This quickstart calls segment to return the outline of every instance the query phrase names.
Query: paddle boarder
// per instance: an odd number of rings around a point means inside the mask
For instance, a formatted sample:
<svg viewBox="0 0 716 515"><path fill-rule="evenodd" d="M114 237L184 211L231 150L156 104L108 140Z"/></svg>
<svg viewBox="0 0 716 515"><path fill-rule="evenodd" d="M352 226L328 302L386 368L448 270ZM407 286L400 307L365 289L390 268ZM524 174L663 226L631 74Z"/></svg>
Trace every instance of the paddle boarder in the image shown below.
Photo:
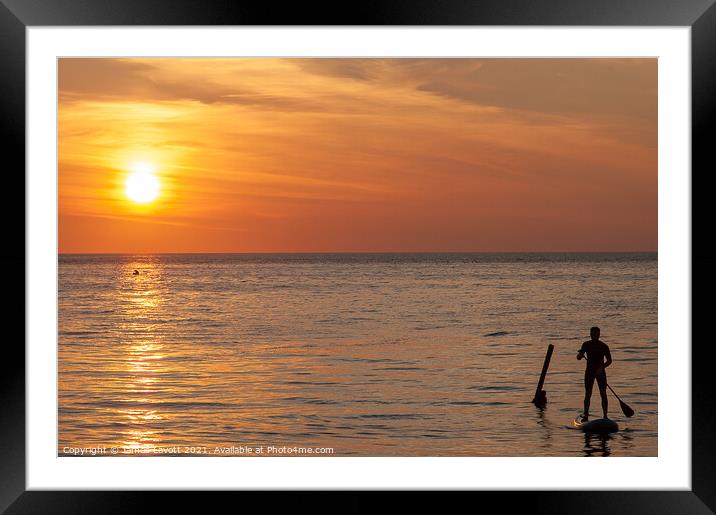
<svg viewBox="0 0 716 515"><path fill-rule="evenodd" d="M582 421L587 421L589 417L590 404L594 381L596 379L601 397L603 413L603 418L607 419L608 406L607 389L607 378L605 368L612 364L612 359L609 348L605 343L600 340L600 327L591 327L590 332L591 340L584 342L577 354L577 359L580 360L586 356L587 361L584 378L585 393L584 402L584 411L582 417Z"/></svg>

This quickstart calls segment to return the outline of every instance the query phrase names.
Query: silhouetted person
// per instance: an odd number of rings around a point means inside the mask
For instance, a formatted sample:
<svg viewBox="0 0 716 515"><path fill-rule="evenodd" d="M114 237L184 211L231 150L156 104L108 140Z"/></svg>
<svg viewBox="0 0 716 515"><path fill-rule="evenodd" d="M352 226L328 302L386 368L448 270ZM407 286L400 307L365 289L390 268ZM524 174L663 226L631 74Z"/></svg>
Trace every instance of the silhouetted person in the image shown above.
<svg viewBox="0 0 716 515"><path fill-rule="evenodd" d="M584 402L584 411L582 417L583 422L589 419L589 414L590 404L594 381L596 379L601 397L602 402L603 416L606 420L608 409L607 386L607 378L605 370L612 362L612 359L609 347L599 339L600 335L600 330L597 326L590 329L591 340L584 342L577 355L577 359L580 360L586 356L587 361L584 378L585 393Z"/></svg>
<svg viewBox="0 0 716 515"><path fill-rule="evenodd" d="M139 275L139 271L135 269L133 272L133 275Z"/></svg>

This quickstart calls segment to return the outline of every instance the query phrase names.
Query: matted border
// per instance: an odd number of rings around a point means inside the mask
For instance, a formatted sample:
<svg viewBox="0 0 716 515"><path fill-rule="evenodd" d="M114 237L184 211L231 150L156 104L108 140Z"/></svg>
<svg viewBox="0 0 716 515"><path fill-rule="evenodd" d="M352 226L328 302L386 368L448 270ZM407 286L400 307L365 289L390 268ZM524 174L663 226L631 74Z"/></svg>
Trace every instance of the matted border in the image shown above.
<svg viewBox="0 0 716 515"><path fill-rule="evenodd" d="M676 342L689 341L689 145L689 54L690 30L685 27L456 27L237 27L114 27L31 27L27 33L27 118L28 256L27 413L27 488L148 489L352 488L529 489L690 489L690 347ZM56 70L58 57L167 56L237 56L260 59L267 56L296 57L422 57L561 58L658 57L659 164L658 175L659 207L659 364L658 428L660 445L657 456L613 457L608 460L578 461L582 473L574 475L575 458L566 456L516 457L484 456L355 457L335 456L328 460L313 457L272 457L269 461L197 457L187 460L159 456L121 460L111 456L79 457L54 457L58 444L53 428L57 427L57 358L57 188L52 176L57 167Z"/></svg>
<svg viewBox="0 0 716 515"><path fill-rule="evenodd" d="M708 227L709 219L703 200L710 191L708 179L712 168L710 128L714 127L716 79L716 9L711 5L714 0L686 1L645 0L626 2L611 0L594 4L583 1L522 2L493 0L477 2L468 1L365 3L351 10L337 2L332 11L300 4L279 8L267 3L194 2L185 0L151 1L138 0L79 2L24 0L4 0L11 8L0 7L0 73L2 140L6 158L5 174L7 192L23 191L24 145L25 27L34 25L163 24L200 25L225 24L360 24L579 25L686 25L692 27L692 149L694 182L692 206L693 228ZM692 493L557 493L501 494L497 500L505 507L535 507L554 513L578 510L589 512L588 504L613 513L665 512L688 513L709 512L697 497L714 507L714 443L711 435L715 416L710 407L713 372L708 352L709 341L695 339L692 373L693 403L699 424L693 424ZM125 493L98 494L25 492L24 394L24 352L17 338L8 337L5 356L6 369L2 375L4 438L0 447L0 509L22 494L10 512L68 512L67 506L105 512L135 511L144 502L141 494ZM19 206L4 201L6 254L2 257L6 272L6 291L10 291L21 282L19 271L24 261L24 228L17 222ZM713 291L714 279L707 267L714 263L692 239L695 291ZM6 297L17 300L5 310L7 328L18 327L24 294ZM195 498L169 493L159 499L163 502L178 501L187 508ZM706 306L693 303L693 315L705 315ZM700 329L694 316L694 331Z"/></svg>

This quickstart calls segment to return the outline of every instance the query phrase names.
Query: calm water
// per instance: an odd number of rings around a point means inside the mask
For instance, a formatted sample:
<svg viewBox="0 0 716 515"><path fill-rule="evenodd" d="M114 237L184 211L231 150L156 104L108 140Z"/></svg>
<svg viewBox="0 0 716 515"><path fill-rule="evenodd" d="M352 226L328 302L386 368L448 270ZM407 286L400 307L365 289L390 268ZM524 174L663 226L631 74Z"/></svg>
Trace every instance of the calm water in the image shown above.
<svg viewBox="0 0 716 515"><path fill-rule="evenodd" d="M59 454L68 454L66 447L118 447L121 453L216 453L219 447L234 454L243 446L332 448L337 456L657 456L657 262L655 254L585 254L264 255L62 255L59 259ZM581 409L583 366L574 356L593 324L602 327L602 339L611 346L615 363L608 370L610 384L638 413L626 420L612 396L610 414L624 430L609 437L588 437L568 426ZM548 343L556 345L545 387L549 402L544 412L530 404ZM600 415L596 384L591 413Z"/></svg>

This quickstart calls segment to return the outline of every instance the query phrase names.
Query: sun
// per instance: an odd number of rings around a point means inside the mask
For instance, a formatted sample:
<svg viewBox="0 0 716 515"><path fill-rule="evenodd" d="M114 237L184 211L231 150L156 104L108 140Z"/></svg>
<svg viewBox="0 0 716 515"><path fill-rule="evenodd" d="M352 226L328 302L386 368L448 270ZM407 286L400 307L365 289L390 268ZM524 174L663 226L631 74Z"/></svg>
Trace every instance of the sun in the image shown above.
<svg viewBox="0 0 716 515"><path fill-rule="evenodd" d="M137 163L131 169L131 171L126 180L125 187L125 194L127 198L136 203L144 204L153 201L158 197L160 190L160 181L154 174L154 167L147 163Z"/></svg>

